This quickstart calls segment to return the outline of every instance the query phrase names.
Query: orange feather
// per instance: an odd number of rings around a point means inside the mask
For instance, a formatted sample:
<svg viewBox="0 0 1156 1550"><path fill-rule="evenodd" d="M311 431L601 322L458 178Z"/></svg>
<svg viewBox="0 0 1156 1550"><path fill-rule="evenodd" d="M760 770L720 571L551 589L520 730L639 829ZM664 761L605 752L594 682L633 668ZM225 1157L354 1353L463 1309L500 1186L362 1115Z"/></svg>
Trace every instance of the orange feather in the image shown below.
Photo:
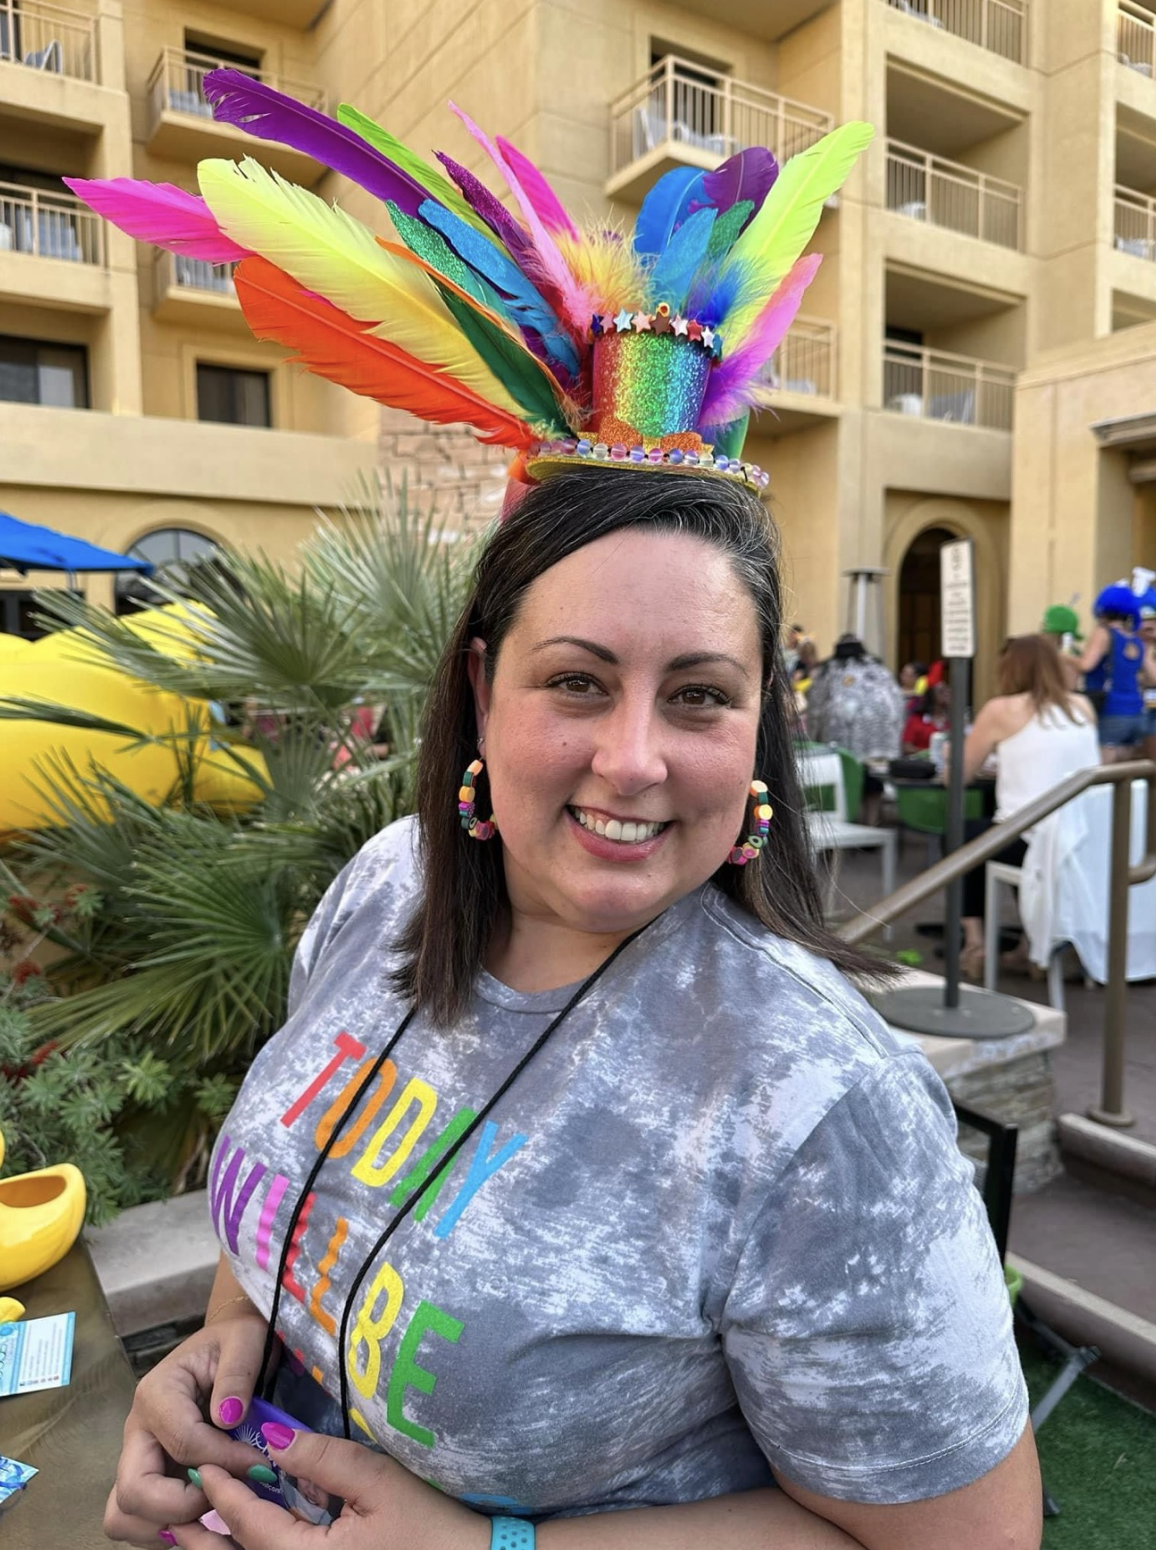
<svg viewBox="0 0 1156 1550"><path fill-rule="evenodd" d="M237 296L249 327L258 339L274 341L295 351L295 360L314 373L384 405L403 409L418 417L438 423L468 423L476 429L479 441L527 449L536 439L529 425L505 410L495 407L456 379L366 331L374 325L359 323L339 308L306 291L289 276L261 256L244 259L233 275Z"/></svg>

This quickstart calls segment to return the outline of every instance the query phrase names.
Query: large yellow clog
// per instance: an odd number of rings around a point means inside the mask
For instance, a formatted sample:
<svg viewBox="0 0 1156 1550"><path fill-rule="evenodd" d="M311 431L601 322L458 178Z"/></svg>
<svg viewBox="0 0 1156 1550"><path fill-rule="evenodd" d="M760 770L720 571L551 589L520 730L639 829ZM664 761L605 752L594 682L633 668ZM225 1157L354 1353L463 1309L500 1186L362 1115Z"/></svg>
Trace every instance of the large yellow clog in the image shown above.
<svg viewBox="0 0 1156 1550"><path fill-rule="evenodd" d="M0 1180L0 1292L19 1286L48 1270L67 1254L81 1230L86 1204L86 1186L81 1172L69 1163ZM3 1138L0 1134L0 1162L3 1157Z"/></svg>

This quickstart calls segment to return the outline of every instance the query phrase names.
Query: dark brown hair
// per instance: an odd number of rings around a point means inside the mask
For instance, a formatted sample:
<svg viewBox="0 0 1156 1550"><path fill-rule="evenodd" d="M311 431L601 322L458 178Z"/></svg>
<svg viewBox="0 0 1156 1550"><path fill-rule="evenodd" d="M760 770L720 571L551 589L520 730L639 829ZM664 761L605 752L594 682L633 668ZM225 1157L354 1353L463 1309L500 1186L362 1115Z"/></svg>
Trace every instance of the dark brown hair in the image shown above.
<svg viewBox="0 0 1156 1550"><path fill-rule="evenodd" d="M610 533L633 527L687 534L715 545L726 554L756 609L762 649L765 690L757 737L755 770L767 783L775 814L760 862L745 867L721 866L712 879L714 885L781 937L802 944L850 973L880 976L889 968L826 931L792 748L793 698L779 651L782 618L777 530L756 495L719 477L644 471L630 473L593 466L559 474L531 490L486 545L477 565L472 592L435 675L425 713L416 787L424 892L397 945L405 960L394 978L399 988L442 1025L454 1022L467 1005L492 934L507 904L499 838L483 844L464 837L456 807L460 774L476 755L477 726L466 660L473 637L487 642L486 669L490 676L527 590L536 579L570 554Z"/></svg>
<svg viewBox="0 0 1156 1550"><path fill-rule="evenodd" d="M998 669L998 688L1000 695L1028 694L1037 713L1052 705L1058 708L1074 723L1078 723L1073 696L1065 682L1060 654L1053 641L1039 634L1031 634L1007 639L1002 649Z"/></svg>

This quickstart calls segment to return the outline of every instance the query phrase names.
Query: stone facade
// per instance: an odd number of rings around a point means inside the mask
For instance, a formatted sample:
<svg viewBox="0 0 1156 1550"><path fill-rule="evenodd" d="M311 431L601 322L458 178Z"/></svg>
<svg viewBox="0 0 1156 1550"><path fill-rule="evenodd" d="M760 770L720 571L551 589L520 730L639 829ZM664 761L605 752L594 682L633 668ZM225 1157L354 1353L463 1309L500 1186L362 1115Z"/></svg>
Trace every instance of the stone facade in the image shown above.
<svg viewBox="0 0 1156 1550"><path fill-rule="evenodd" d="M499 515L505 490L507 469L512 456L508 449L483 445L468 430L419 421L405 411L382 409L379 448L381 466L389 471L396 487L406 477L411 508L424 513L432 508L451 529L468 530L487 525Z"/></svg>

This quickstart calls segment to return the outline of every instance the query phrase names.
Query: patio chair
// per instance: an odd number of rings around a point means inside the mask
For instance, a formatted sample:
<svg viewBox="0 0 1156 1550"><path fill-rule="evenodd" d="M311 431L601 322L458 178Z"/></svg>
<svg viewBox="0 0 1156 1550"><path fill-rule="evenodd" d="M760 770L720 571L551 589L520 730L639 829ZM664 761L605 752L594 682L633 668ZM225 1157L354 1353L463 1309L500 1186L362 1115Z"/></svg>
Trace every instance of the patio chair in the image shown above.
<svg viewBox="0 0 1156 1550"><path fill-rule="evenodd" d="M52 40L41 50L30 52L24 56L23 63L28 67L59 74L63 74L63 50L59 40Z"/></svg>
<svg viewBox="0 0 1156 1550"><path fill-rule="evenodd" d="M957 1120L987 1136L988 1146L982 1195L1001 1264L1005 1263L1013 1197L1018 1126L1005 1124L986 1113L962 1104L952 1098ZM1095 1346L1072 1346L1033 1313L1022 1294L1022 1276L1005 1265L1005 1275L1015 1319L1064 1363L1062 1368L1029 1414L1033 1431L1037 1433L1082 1372L1102 1354ZM1059 1516L1061 1506L1043 1485L1043 1509L1045 1517Z"/></svg>
<svg viewBox="0 0 1156 1550"><path fill-rule="evenodd" d="M997 987L1000 928L999 917L999 884L1004 884L1017 891L1023 877L1023 868L1002 862L990 861L985 866L985 938L984 983L986 989L994 991ZM1058 1011L1064 1011L1063 955L1066 944L1060 941L1051 947L1047 971L1048 996L1049 1004Z"/></svg>
<svg viewBox="0 0 1156 1550"><path fill-rule="evenodd" d="M829 903L833 898L837 877L839 852L848 849L877 849L881 852L882 875L882 898L894 891L896 862L896 831L847 821L848 808L843 761L837 749L818 752L803 750L798 757L800 781L806 794L833 793L832 805L827 807L821 795L810 797L806 816L811 843L816 852L833 852L836 858L829 880ZM884 937L890 941L891 927L884 929Z"/></svg>

